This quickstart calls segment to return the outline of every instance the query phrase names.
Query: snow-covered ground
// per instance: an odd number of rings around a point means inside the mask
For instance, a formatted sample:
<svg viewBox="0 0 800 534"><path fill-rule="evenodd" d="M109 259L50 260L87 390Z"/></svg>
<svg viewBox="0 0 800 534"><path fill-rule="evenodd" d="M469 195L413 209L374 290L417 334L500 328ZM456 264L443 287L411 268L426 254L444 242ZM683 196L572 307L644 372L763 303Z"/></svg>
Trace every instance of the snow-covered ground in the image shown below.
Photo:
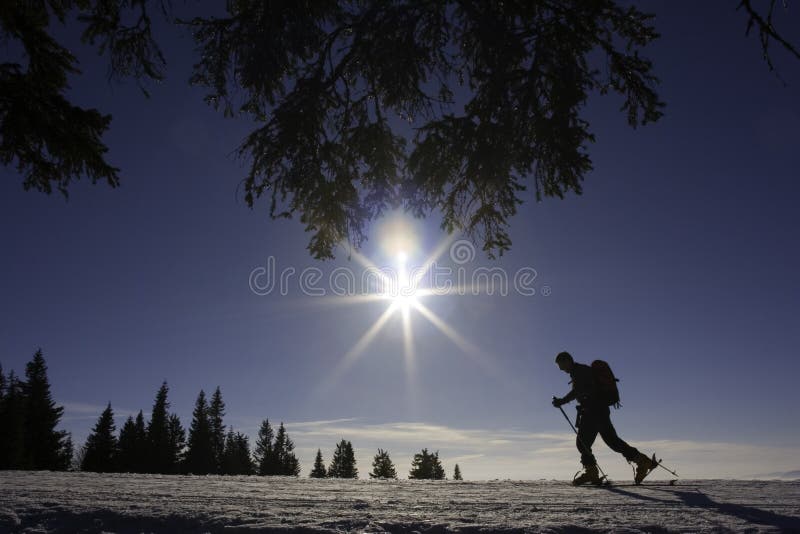
<svg viewBox="0 0 800 534"><path fill-rule="evenodd" d="M33 472L0 472L0 532L228 532L259 531L328 532L332 531L461 532L515 531L520 532L759 532L800 531L800 482L754 481L680 481L677 486L660 485L575 488L564 482L547 481L431 482L420 481L318 480L275 477L210 477Z"/></svg>

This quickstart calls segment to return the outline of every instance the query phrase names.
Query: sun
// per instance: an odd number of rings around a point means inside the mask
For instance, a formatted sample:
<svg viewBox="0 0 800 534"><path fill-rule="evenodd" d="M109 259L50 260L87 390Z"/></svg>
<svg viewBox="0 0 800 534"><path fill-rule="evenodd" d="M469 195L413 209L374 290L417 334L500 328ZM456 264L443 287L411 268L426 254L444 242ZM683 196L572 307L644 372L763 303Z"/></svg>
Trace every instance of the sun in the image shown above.
<svg viewBox="0 0 800 534"><path fill-rule="evenodd" d="M384 290L384 296L391 301L392 305L402 312L406 313L418 303L418 298L421 294L418 287L418 281L413 279L410 273L407 265L408 259L408 255L403 249L396 253L394 268L390 269L387 277L388 281Z"/></svg>
<svg viewBox="0 0 800 534"><path fill-rule="evenodd" d="M376 284L368 294L350 298L340 297L345 302L373 302L377 299L385 301L387 305L383 311L344 355L321 386L320 391L328 391L341 375L362 356L384 328L391 328L392 317L399 317L401 323L404 359L409 383L413 383L417 356L416 341L413 334L414 320L425 320L458 347L461 352L488 372L492 372L492 367L485 354L439 316L424 302L429 297L456 296L455 292L438 290L423 280L439 259L448 250L455 239L455 235L446 236L428 255L423 255L412 221L396 216L388 219L377 231L381 259L386 267L380 268L373 261L357 251L352 253L352 257L366 269L377 275ZM420 263L420 257L427 257Z"/></svg>

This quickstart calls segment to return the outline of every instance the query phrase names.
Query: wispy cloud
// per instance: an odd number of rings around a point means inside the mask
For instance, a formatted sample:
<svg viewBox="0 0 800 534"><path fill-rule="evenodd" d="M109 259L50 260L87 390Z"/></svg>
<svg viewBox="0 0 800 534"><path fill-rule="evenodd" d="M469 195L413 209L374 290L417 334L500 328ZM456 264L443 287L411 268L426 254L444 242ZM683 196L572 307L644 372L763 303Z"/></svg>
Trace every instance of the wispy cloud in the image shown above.
<svg viewBox="0 0 800 534"><path fill-rule="evenodd" d="M369 423L355 419L337 419L328 421L286 423L287 429L295 442L305 473L309 472L317 448L322 449L325 460L329 461L336 443L341 439L350 440L354 445L361 474L366 476L377 448L389 450L401 476L405 476L414 454L423 448L438 450L447 471L451 474L454 463L459 463L466 479L510 479L569 478L580 468L574 433L540 433L509 429L466 429L420 422ZM795 466L796 449L754 444L684 440L651 440L630 443L649 455L657 452L667 466L674 467L683 478L738 478L751 477L753 473L777 472L788 465ZM594 448L598 461L609 476L619 480L632 478L632 470L621 456L610 451L598 437ZM669 479L669 473L663 471L658 474Z"/></svg>
<svg viewBox="0 0 800 534"><path fill-rule="evenodd" d="M64 411L63 421L96 420L108 405L99 405L77 402L67 402L62 404ZM124 419L131 415L137 414L139 410L128 410L124 408L118 408L111 405L114 412L115 420ZM147 417L149 413L143 414Z"/></svg>

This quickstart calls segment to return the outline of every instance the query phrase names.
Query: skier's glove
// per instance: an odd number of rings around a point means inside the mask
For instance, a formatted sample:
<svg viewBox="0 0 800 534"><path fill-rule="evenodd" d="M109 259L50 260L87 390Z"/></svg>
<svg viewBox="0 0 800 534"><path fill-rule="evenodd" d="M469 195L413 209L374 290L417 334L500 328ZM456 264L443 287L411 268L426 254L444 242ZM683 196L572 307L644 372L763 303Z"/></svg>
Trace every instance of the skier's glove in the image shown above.
<svg viewBox="0 0 800 534"><path fill-rule="evenodd" d="M552 401L552 405L555 407L559 407L566 403L562 399L555 397L553 397Z"/></svg>

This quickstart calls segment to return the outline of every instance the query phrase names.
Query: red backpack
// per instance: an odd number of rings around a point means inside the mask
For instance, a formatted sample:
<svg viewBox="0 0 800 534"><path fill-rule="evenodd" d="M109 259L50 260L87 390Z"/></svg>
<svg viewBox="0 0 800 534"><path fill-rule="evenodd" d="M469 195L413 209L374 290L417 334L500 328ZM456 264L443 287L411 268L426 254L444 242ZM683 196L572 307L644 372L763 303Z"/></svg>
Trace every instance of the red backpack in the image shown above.
<svg viewBox="0 0 800 534"><path fill-rule="evenodd" d="M592 371L598 388L598 395L601 400L609 406L613 406L618 409L621 406L619 392L617 386L618 379L615 376L608 363L602 360L594 360L591 364Z"/></svg>

